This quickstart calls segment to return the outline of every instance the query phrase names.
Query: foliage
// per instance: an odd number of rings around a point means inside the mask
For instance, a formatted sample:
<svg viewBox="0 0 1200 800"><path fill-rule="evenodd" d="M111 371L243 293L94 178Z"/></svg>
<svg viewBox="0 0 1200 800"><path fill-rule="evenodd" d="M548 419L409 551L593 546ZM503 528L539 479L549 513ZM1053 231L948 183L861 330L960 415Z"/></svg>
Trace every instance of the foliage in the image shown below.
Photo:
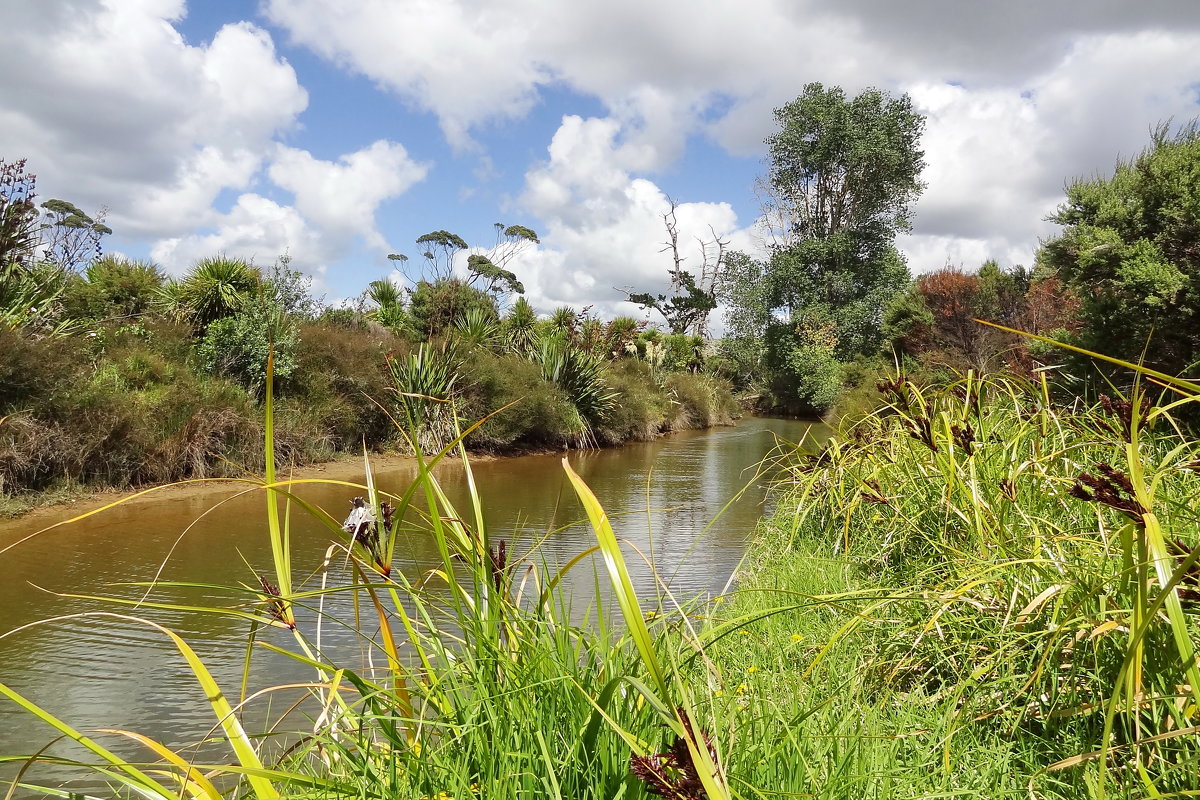
<svg viewBox="0 0 1200 800"><path fill-rule="evenodd" d="M639 321L629 316L618 316L608 322L603 333L604 339L604 350L608 358L617 359L637 353L635 341L638 335L647 325L647 321Z"/></svg>
<svg viewBox="0 0 1200 800"><path fill-rule="evenodd" d="M595 426L595 434L598 441L607 444L616 444L631 440L652 440L667 428L668 415L672 408L672 397L659 384L650 365L641 359L624 358L610 364L605 373L605 382L619 398Z"/></svg>
<svg viewBox="0 0 1200 800"><path fill-rule="evenodd" d="M705 428L722 425L731 425L740 414L740 410L733 398L730 385L721 379L709 375L686 373L673 373L665 377L664 384L676 404L673 414L666 423L670 430Z"/></svg>
<svg viewBox="0 0 1200 800"><path fill-rule="evenodd" d="M653 309L663 316L671 332L676 334L691 333L702 337L708 335L708 316L717 306L717 291L723 279L728 241L721 239L710 226L712 238L708 240L698 239L701 261L698 272L684 268L686 258L680 249L677 215L678 204L671 199L669 209L662 217L668 237L664 251L670 251L674 265L669 271L671 296L625 290L628 301L640 305L643 311Z"/></svg>
<svg viewBox="0 0 1200 800"><path fill-rule="evenodd" d="M258 296L261 279L259 272L243 260L219 256L204 259L196 263L178 285L166 291L173 310L201 329L218 320L232 316L243 309L252 298Z"/></svg>
<svg viewBox="0 0 1200 800"><path fill-rule="evenodd" d="M94 219L72 203L59 199L51 199L41 204L43 215L41 231L43 258L65 270L74 270L83 264L99 259L102 255L101 238L113 232L103 221L105 214L102 210Z"/></svg>
<svg viewBox="0 0 1200 800"><path fill-rule="evenodd" d="M489 348L497 342L500 332L500 326L494 314L482 308L473 308L468 310L455 321L454 334L458 341L470 348Z"/></svg>
<svg viewBox="0 0 1200 800"><path fill-rule="evenodd" d="M799 97L774 111L779 130L767 138L770 165L766 181L771 194L769 210L776 214L785 247L806 239L831 240L845 233L848 238L834 247L854 249L860 258L878 255L870 249L888 245L896 233L909 228L909 204L915 200L923 187L918 178L925 162L918 143L925 123L906 94L896 98L873 88L848 101L842 89L810 82Z"/></svg>
<svg viewBox="0 0 1200 800"><path fill-rule="evenodd" d="M669 298L663 294L654 295L643 292L632 292L628 294L628 301L637 304L644 310L653 309L662 315L672 333L683 334L695 329L717 305L716 295L697 286L695 278L690 272L681 271L677 278L679 293Z"/></svg>
<svg viewBox="0 0 1200 800"><path fill-rule="evenodd" d="M835 347L836 336L831 325L815 320L810 322L802 321L797 324L772 323L767 329L767 345L764 361L769 378L765 385L771 395L771 405L790 414L819 415L831 407L841 391L840 375L841 367Z"/></svg>
<svg viewBox="0 0 1200 800"><path fill-rule="evenodd" d="M501 333L510 349L518 353L529 353L534 347L537 336L537 315L533 308L525 298L519 297L501 321Z"/></svg>
<svg viewBox="0 0 1200 800"><path fill-rule="evenodd" d="M220 318L210 323L196 346L197 359L202 368L211 374L229 378L245 388L253 397L261 399L265 393L265 380L268 357L274 352L275 379L286 381L296 369L295 350L297 343L297 330L295 320L283 313L279 305L261 293L255 302L247 302L241 310L232 316Z"/></svg>
<svg viewBox="0 0 1200 800"><path fill-rule="evenodd" d="M500 301L512 294L524 294L524 287L514 272L506 268L509 262L528 247L539 244L540 240L536 232L524 226L495 223L496 240L493 246L485 252L469 253L464 262L458 262L459 255L471 248L466 240L454 233L444 230L433 231L417 238L416 242L424 259L422 272L417 283L441 284L454 278L457 261L460 275L465 269L465 277L460 281L470 288L476 288ZM391 254L387 257L403 268L409 258L401 254Z"/></svg>
<svg viewBox="0 0 1200 800"><path fill-rule="evenodd" d="M13 266L30 266L35 258L39 232L39 222L36 204L36 176L25 171L26 162L23 158L11 163L0 158L0 270L8 271Z"/></svg>
<svg viewBox="0 0 1200 800"><path fill-rule="evenodd" d="M427 340L442 335L452 328L458 319L473 309L478 309L494 318L498 318L495 297L454 278L445 278L434 282L420 281L412 292L409 311L415 332L420 340Z"/></svg>
<svg viewBox="0 0 1200 800"><path fill-rule="evenodd" d="M166 278L160 269L152 263L127 259L119 256L105 256L92 261L87 267L83 276L75 276L65 284L63 301L68 315L77 318L100 320L138 317L152 311L158 303Z"/></svg>
<svg viewBox="0 0 1200 800"><path fill-rule="evenodd" d="M459 367L457 356L450 344L437 348L428 343L423 343L406 356L389 355L388 363L392 379L392 388L405 423L405 428L414 439L409 444L414 451L438 451L455 438L458 424L453 402Z"/></svg>
<svg viewBox="0 0 1200 800"><path fill-rule="evenodd" d="M836 393L837 363L875 354L882 344L883 309L908 283L907 267L893 243L895 235L909 226L909 206L923 188L919 178L925 158L918 146L924 123L906 94L896 98L872 88L849 100L841 89L808 83L802 95L774 112L780 130L768 137L769 169L763 182L766 216L774 241L767 259L761 263L742 253L731 253L723 292L731 307L725 353L748 378L760 364L765 381L783 406L814 409L826 407Z"/></svg>
<svg viewBox="0 0 1200 800"><path fill-rule="evenodd" d="M63 270L48 264L26 267L16 262L11 262L6 266L0 266L0 330L23 329L37 335L60 336L76 331L79 327L77 321L64 314L63 299L68 276Z"/></svg>
<svg viewBox="0 0 1200 800"><path fill-rule="evenodd" d="M364 326L344 325L338 318L323 316L316 321L299 324L295 358L296 366L283 388L283 403L309 409L316 417L315 428L332 438L333 447L340 452L359 452L365 443L373 448L382 448L395 437L396 431L386 412L376 401L387 397L391 379L386 360L387 353L400 350L404 346L388 333L371 331Z"/></svg>
<svg viewBox="0 0 1200 800"><path fill-rule="evenodd" d="M572 403L579 416L577 430L580 446L588 446L594 442L593 428L614 405L616 396L606 384L601 360L596 356L571 345L561 335L544 336L536 356L544 377L560 387Z"/></svg>
<svg viewBox="0 0 1200 800"><path fill-rule="evenodd" d="M1046 241L1038 255L1039 269L1055 276L1080 299L1083 324L1079 336L1085 346L1129 359L1136 359L1145 347L1147 362L1173 374L1200 360L1200 198L1200 130L1194 122L1172 131L1166 123L1155 130L1149 147L1130 161L1119 161L1111 177L1076 181L1067 188L1067 200L1051 218L1064 228L1061 234Z"/></svg>
<svg viewBox="0 0 1200 800"><path fill-rule="evenodd" d="M850 701L870 717L870 708L927 709L926 723L912 725L913 736L942 752L922 770L907 758L886 769L896 786L923 786L931 769L949 794L959 794L1001 752L1009 762L1004 777L987 794L994 797L1011 780L1013 794L1047 797L1130 797L1195 791L1195 742L1177 733L1181 724L1171 709L1194 696L1194 578L1197 473L1184 467L1198 455L1195 439L1179 433L1167 410L1141 394L1055 407L1045 385L1002 376L982 382L969 374L948 384L925 388L895 376L881 382L887 408L857 421L816 455L798 458L788 476L795 488L779 530L784 539L764 563L768 581L775 567L819 560L828 572L845 571L860 599L851 602L833 639L819 639L822 663L805 683L820 688L824 677L851 676L833 692L806 692L809 704ZM790 613L772 623L774 630L815 633Z"/></svg>
<svg viewBox="0 0 1200 800"><path fill-rule="evenodd" d="M526 358L514 353L494 353L478 348L466 355L461 371L462 378L459 387L462 393L460 413L464 419L471 420L487 418L486 422L466 439L473 446L491 450L524 446L543 446L563 448L572 444L579 434L579 415L571 401L559 386L545 379L539 366Z"/></svg>

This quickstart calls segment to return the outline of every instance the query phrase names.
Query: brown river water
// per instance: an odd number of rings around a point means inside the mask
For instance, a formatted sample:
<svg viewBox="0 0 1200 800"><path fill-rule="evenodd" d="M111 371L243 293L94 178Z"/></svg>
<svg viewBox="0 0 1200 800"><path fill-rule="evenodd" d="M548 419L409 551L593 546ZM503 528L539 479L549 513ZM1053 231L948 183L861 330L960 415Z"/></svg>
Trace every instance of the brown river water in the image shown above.
<svg viewBox="0 0 1200 800"><path fill-rule="evenodd" d="M173 490L155 502L138 501L41 534L0 553L0 681L80 729L118 728L138 731L178 749L207 737L215 719L189 669L164 634L136 622L105 616L76 616L86 611L110 611L152 619L181 635L204 659L229 697L237 697L246 645L247 623L227 616L121 606L60 596L65 593L137 599L145 590L121 584L155 579L223 587L256 583L255 571L272 574L262 492L206 489L195 493ZM749 418L734 427L684 433L607 450L570 452L569 463L589 484L612 518L615 532L653 560L656 572L677 596L688 597L722 592L743 554L745 543L764 511L767 477L755 479L755 465L781 441L796 442L824 436L823 429L801 421ZM508 538L511 552L522 552L530 542L544 538L537 556L550 565L561 564L596 543L583 513L563 474L560 455L532 455L473 464L492 539ZM0 755L35 752L57 736L53 729L0 695ZM330 531L304 516L292 514L293 572L297 585L318 570L331 541ZM251 688L311 678L311 670L269 653L255 656ZM192 606L231 605L246 598L219 588L169 587L156 590L153 599ZM397 564L414 580L441 561L430 540L412 536L397 548ZM596 605L597 571L585 563L571 572L564 583L577 619ZM308 485L296 492L342 520L356 491L347 487ZM69 509L28 520L0 522L0 550L45 526L78 513ZM631 548L627 553L638 593L650 608L660 588L649 568ZM462 464L447 463L437 473L450 498L465 506L466 488ZM403 465L375 475L379 489L400 493L413 480L412 466ZM107 736L102 742L124 756L143 761L147 756L134 745ZM25 776L56 781L79 773L36 767ZM747 484L750 488L710 527L709 522ZM338 648L338 630L324 632L327 652ZM76 792L97 788L94 779L70 783ZM78 757L79 752L59 743L49 752ZM0 779L15 774L16 766L0 764ZM272 711L265 702L252 713L267 718Z"/></svg>

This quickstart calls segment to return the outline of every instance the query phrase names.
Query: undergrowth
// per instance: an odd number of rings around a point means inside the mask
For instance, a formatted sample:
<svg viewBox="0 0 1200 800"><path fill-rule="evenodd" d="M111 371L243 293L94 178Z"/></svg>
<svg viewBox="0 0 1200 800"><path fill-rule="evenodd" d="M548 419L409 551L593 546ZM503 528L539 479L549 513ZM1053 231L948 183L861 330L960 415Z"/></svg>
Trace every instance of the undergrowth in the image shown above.
<svg viewBox="0 0 1200 800"><path fill-rule="evenodd" d="M237 710L182 638L130 614L129 625L149 625L172 640L209 697L229 761L198 765L147 739L145 763L131 764L0 683L0 692L89 749L114 790L150 797L558 798L991 797L1075 798L1189 796L1200 790L1194 605L1199 597L1200 447L1172 422L1173 401L1193 389L1162 375L1176 394L1105 398L1095 407L1055 405L1045 383L969 376L942 387L919 387L899 377L879 385L888 403L812 455L785 447L775 513L760 531L735 591L708 604L634 595L620 542L597 497L565 466L596 542L558 570L490 535L467 464L470 501L454 508L431 470L473 431L458 431L446 449L419 459L420 475L406 491L392 496L375 489L368 462L363 484L341 484L364 496L368 522L347 534L332 516L292 495L293 482L276 480L273 446L266 449L266 531L275 557L272 574L248 576L240 603L207 611L243 619L250 638L246 659L265 647L312 668L311 683L277 688L308 711L285 716L269 731L244 731ZM293 581L289 519L311 513L328 526L331 542L318 586ZM594 553L620 613L593 608L585 625L575 622L560 580ZM413 534L431 538L441 562L415 582L392 567L397 546ZM321 649L321 631L336 624L356 632L361 655L340 661ZM282 755L267 746L278 731L290 731ZM7 758L24 764L53 759L36 754ZM268 398L266 442L276 436ZM263 636L264 628L279 629L291 642Z"/></svg>

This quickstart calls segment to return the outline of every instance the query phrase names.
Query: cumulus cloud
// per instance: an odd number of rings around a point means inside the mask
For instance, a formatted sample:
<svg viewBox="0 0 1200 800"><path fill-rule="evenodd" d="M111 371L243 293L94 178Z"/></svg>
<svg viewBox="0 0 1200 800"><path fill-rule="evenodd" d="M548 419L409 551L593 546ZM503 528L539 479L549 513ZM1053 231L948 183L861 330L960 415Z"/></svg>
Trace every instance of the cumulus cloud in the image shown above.
<svg viewBox="0 0 1200 800"><path fill-rule="evenodd" d="M86 208L109 207L112 227L130 235L166 235L213 220L212 203L223 188L245 189L260 167L275 134L291 126L308 102L292 68L277 56L272 41L262 29L243 21L224 26L207 45L188 45L171 24L184 15L184 2L164 0L52 0L40 3L17 4L5 11L5 25L0 28L0 72L17 78L0 83L0 152L24 155L39 176L43 194L65 196Z"/></svg>
<svg viewBox="0 0 1200 800"><path fill-rule="evenodd" d="M160 242L154 251L178 265L207 245L273 258L281 244L327 256L353 241L381 251L386 245L374 218L381 203L410 189L429 172L396 142L379 141L329 162L280 142L307 107L307 93L263 26L276 25L291 42L348 71L366 77L407 107L432 114L455 148L476 148L481 163L490 163L484 144L493 124L525 118L550 96L596 98L604 109L592 117L566 116L548 146L546 160L528 168L519 202L547 245L521 256L543 305L613 297L611 287L665 281L662 220L670 169L699 136L738 156L761 157L773 112L814 79L855 93L868 86L909 93L927 118L927 191L916 207L915 229L899 241L916 270L992 257L1028 263L1068 178L1109 172L1117 155L1131 156L1143 147L1155 122L1196 117L1200 50L1200 5L1191 0L1014 0L1005 4L813 0L744 0L734 3L506 0L378 0L353 5L331 0L261 0L259 24L233 21L207 42L188 42L177 29L187 10L184 0L45 0L10 4L0 31L0 69L13 78L0 86L0 155L29 158L44 195L66 197L89 209L107 205L117 233ZM720 197L686 198L678 213L683 238L708 237L708 225L747 247L755 241ZM295 198L289 207L275 200L267 179ZM226 214L213 209L218 198L239 196Z"/></svg>
<svg viewBox="0 0 1200 800"><path fill-rule="evenodd" d="M537 168L528 175L524 203L562 235L631 221L622 214L642 201L630 179L653 178L678 158L690 136L706 134L732 154L759 155L774 124L771 110L796 96L811 79L843 86L852 94L872 84L894 92L909 91L929 119L926 139L928 191L917 207L916 230L902 241L917 268L934 260L931 248L945 246L944 257L1015 254L1027 263L1068 178L1109 170L1116 153L1133 154L1147 141L1147 129L1159 120L1196 115L1195 75L1200 74L1200 6L1190 0L1150 0L1133 6L1123 0L965 4L952 0L918 2L807 0L787 4L757 0L697 7L685 0L539 3L528 0L495 0L484 7L470 0L395 0L360 5L348 14L335 0L266 0L265 13L299 43L385 86L406 101L436 115L449 135L460 142L493 119L523 115L549 84L601 99L608 111L606 119L565 121L550 146L553 169ZM597 148L615 128L622 134L619 145ZM583 173L589 194L570 189Z"/></svg>
<svg viewBox="0 0 1200 800"><path fill-rule="evenodd" d="M621 300L620 288L665 291L673 256L664 250L668 236L662 216L670 210L671 200L653 181L631 175L632 166L642 162L641 144L624 142L621 123L609 118L585 118L565 116L548 149L548 160L528 172L522 205L547 223L542 236L544 247L522 254L512 266L525 281L530 302L544 310L563 304L578 306L593 303L597 312L606 315L638 313L636 307ZM736 215L727 203L679 202L675 211L683 267L698 274L704 257L698 241L729 235L737 226Z"/></svg>
<svg viewBox="0 0 1200 800"><path fill-rule="evenodd" d="M372 248L387 250L387 244L375 226L375 212L382 202L403 193L426 176L429 166L412 161L403 145L381 140L361 150L340 157L337 162L318 160L306 151L279 145L268 172L272 182L295 195L295 209L336 239L343 240L360 234Z"/></svg>
<svg viewBox="0 0 1200 800"><path fill-rule="evenodd" d="M250 261L261 267L269 266L281 255L294 255L292 266L320 278L327 262L334 254L317 233L295 208L287 207L254 193L240 195L228 213L216 216L213 231L160 239L151 250L151 258L166 268L169 273L179 275L200 259L218 254Z"/></svg>

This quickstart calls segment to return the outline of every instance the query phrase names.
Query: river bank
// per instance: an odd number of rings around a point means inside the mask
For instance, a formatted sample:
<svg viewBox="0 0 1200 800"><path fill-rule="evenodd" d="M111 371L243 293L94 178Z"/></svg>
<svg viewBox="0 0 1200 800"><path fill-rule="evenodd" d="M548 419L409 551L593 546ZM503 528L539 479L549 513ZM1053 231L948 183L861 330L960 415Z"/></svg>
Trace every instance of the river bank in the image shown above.
<svg viewBox="0 0 1200 800"><path fill-rule="evenodd" d="M809 792L818 785L824 798L1013 797L1064 798L1188 796L1200 789L1194 721L1197 704L1195 564L1200 555L1200 442L1168 421L1168 412L1136 399L1062 408L1051 405L1039 387L1017 379L969 380L927 390L901 382L887 388L890 415L867 418L817 454L793 461L774 513L759 525L733 595L713 609L714 642L704 656L718 665L749 714L761 713L777 721L774 757L790 762L769 784L776 794ZM752 724L739 730L738 741L769 732Z"/></svg>
<svg viewBox="0 0 1200 800"><path fill-rule="evenodd" d="M126 619L68 616L74 613L122 610L120 606L65 595L141 597L146 589L126 584L160 578L153 599L182 608L136 610L176 631L200 651L220 686L233 698L242 679L247 622L220 610L257 608L254 596L235 588L261 574L276 584L261 491L226 498L180 492L166 502L132 502L38 536L0 557L0 679L82 729L119 728L139 731L171 743L191 742L208 736L214 718L170 642ZM808 424L751 417L735 427L690 431L624 447L565 453L570 465L596 490L629 552L645 554L628 565L634 590L665 621L671 600L654 600L668 589L680 600L720 591L741 559L743 543L761 514L762 488L752 467L781 440L798 441L808 436ZM559 618L559 636L576 636L573 624L588 615L587 636L595 636L596 590L597 561L575 559L596 544L563 472L562 452L473 463L474 479L492 541L506 540L513 596L534 583L527 570L544 563L549 574L575 562L555 583L552 606L574 607L574 619ZM296 592L319 587L323 570L332 569L331 583L347 580L339 550L332 567L323 560L334 535L296 507L288 521ZM445 568L431 532L404 537L396 549L393 575L412 585L434 584L416 591L421 603L442 603L445 589L430 573ZM23 751L49 740L53 731L29 715L0 699L0 754ZM334 622L317 634L313 610L305 610L300 633L321 639L321 652L350 669L361 662L359 634L349 625ZM312 680L310 666L266 651L255 654L249 689ZM522 728L535 723L528 710L546 705L546 688L512 675L502 697L523 715ZM438 481L458 511L445 517L474 517L461 462L451 462L442 470ZM335 513L344 513L352 489L314 484L302 487L308 500ZM404 459L374 466L378 486L387 492L403 488L412 480ZM274 722L269 703L251 702L241 715L248 730L261 732ZM329 594L321 616L353 623L357 617L349 596ZM572 721L591 709L577 691L565 685L554 702L570 702ZM288 632L267 626L258 636L275 647L294 645ZM357 477L355 460L327 469L326 477ZM529 648L551 643L541 623L529 635ZM128 742L111 745L134 759L146 754ZM55 622L4 636L7 631L53 616ZM625 662L624 645L611 649L612 667ZM461 654L446 676L463 676ZM520 664L541 664L530 651ZM0 530L28 531L23 523ZM720 512L721 525L708 525Z"/></svg>
<svg viewBox="0 0 1200 800"><path fill-rule="evenodd" d="M191 496L231 493L230 481L242 477L261 480L261 473L246 472L244 476L226 476L208 479L192 479L182 482L158 482L122 488L88 486L79 484L55 485L41 491L0 495L0 522L7 520L35 521L56 516L61 509L68 508L81 514L118 502L145 502L160 501L184 494ZM339 453L334 459L298 465L287 469L287 474L297 479L361 480L363 476L362 453ZM706 424L695 425L690 421L697 418L681 414L671 427L651 435L597 445L601 449L616 448L657 439L684 431L709 429L734 425L740 416L731 413L731 407L727 406L717 415L699 420ZM568 452L569 448L524 445L468 451L472 462L484 463L496 460ZM369 457L374 469L388 471L414 465L416 460L411 456L393 452L370 452ZM817 421L799 420L812 425Z"/></svg>

